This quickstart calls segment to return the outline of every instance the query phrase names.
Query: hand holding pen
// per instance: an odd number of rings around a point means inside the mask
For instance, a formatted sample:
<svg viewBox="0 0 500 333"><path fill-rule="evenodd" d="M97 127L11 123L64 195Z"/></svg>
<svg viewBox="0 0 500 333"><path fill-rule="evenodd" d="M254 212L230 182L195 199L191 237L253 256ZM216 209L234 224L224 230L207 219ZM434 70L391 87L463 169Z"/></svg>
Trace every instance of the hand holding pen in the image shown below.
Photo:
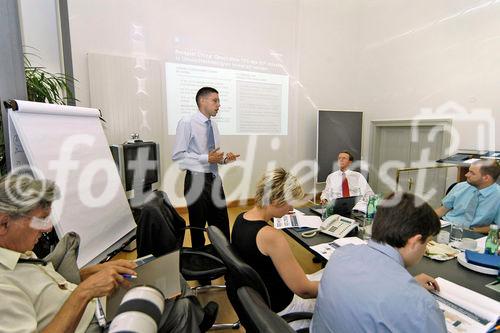
<svg viewBox="0 0 500 333"><path fill-rule="evenodd" d="M424 288L430 291L440 291L439 286L435 279L428 275L423 273L416 276L415 277L415 278L420 285Z"/></svg>

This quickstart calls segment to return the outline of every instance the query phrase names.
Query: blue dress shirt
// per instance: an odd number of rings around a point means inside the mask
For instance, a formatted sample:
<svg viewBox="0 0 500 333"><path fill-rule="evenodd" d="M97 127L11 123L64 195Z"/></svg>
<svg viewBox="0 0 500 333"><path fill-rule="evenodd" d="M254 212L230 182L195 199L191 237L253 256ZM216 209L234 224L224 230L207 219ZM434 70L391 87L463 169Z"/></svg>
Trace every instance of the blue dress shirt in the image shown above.
<svg viewBox="0 0 500 333"><path fill-rule="evenodd" d="M188 170L196 172L210 173L212 171L208 162L208 137L209 119L199 111L191 115L183 117L178 124L176 132L176 139L173 151L172 160L179 162L181 170ZM219 147L219 132L216 123L211 119L215 143L215 148Z"/></svg>
<svg viewBox="0 0 500 333"><path fill-rule="evenodd" d="M486 226L494 223L500 226L500 186L495 183L483 189L479 190L466 182L461 182L454 187L442 201L443 206L450 209L443 217L444 220L460 224L466 227L471 227ZM474 196L477 196L477 208L469 216L474 216L473 219L467 218L468 214L466 212L469 207L469 203L474 200Z"/></svg>
<svg viewBox="0 0 500 333"><path fill-rule="evenodd" d="M325 269L321 281L312 323L312 333L337 332L431 332L435 333L446 332L444 316L433 296L418 283L405 268L402 257L396 249L386 244L381 244L370 240L367 245L347 245L336 250L332 255Z"/></svg>

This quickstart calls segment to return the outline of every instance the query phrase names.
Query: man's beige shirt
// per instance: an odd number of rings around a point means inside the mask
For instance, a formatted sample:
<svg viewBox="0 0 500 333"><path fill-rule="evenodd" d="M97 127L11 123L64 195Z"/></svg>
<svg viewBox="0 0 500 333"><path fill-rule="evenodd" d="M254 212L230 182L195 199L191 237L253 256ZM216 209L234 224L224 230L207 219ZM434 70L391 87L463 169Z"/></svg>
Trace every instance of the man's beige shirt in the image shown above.
<svg viewBox="0 0 500 333"><path fill-rule="evenodd" d="M24 254L0 247L0 293L1 297L0 306L0 332L4 333L15 332L38 332L45 328L54 317L72 292L77 286L67 281L54 270L53 266L50 262L46 266L30 263L18 263L19 258L36 258L35 254L28 252ZM75 332L85 332L95 313L95 302L91 301L87 307Z"/></svg>

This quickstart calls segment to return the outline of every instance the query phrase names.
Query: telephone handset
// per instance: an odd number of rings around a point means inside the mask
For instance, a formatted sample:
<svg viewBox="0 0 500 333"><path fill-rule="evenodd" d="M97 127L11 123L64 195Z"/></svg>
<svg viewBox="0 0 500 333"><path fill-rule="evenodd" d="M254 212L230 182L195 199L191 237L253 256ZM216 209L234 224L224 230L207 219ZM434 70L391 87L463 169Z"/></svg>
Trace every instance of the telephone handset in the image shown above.
<svg viewBox="0 0 500 333"><path fill-rule="evenodd" d="M337 238L342 238L348 235L352 230L358 226L358 224L355 220L335 214L327 218L321 225L319 231Z"/></svg>

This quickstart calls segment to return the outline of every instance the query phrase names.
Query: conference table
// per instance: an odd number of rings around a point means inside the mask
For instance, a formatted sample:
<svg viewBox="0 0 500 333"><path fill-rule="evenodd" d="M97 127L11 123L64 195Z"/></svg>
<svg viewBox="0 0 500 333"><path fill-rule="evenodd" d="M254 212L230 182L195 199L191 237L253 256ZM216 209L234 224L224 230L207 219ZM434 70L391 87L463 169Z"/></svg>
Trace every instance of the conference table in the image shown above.
<svg viewBox="0 0 500 333"><path fill-rule="evenodd" d="M438 261L423 257L418 264L407 270L414 276L421 273L427 274L433 277L440 277L491 298L500 302L500 293L497 292L485 286L487 284L496 280L495 276L478 273L462 266L455 258L447 261ZM337 238L318 232L313 238L305 238L300 235L304 230L292 228L282 230L290 236L302 246L316 256L321 259L322 263L326 264L327 260L310 248L312 246L333 241ZM485 236L468 230L464 230L464 237L475 239ZM315 214L307 207L297 209L309 216ZM358 220L363 217L363 213L353 212L349 217ZM447 230L448 227L442 230Z"/></svg>

